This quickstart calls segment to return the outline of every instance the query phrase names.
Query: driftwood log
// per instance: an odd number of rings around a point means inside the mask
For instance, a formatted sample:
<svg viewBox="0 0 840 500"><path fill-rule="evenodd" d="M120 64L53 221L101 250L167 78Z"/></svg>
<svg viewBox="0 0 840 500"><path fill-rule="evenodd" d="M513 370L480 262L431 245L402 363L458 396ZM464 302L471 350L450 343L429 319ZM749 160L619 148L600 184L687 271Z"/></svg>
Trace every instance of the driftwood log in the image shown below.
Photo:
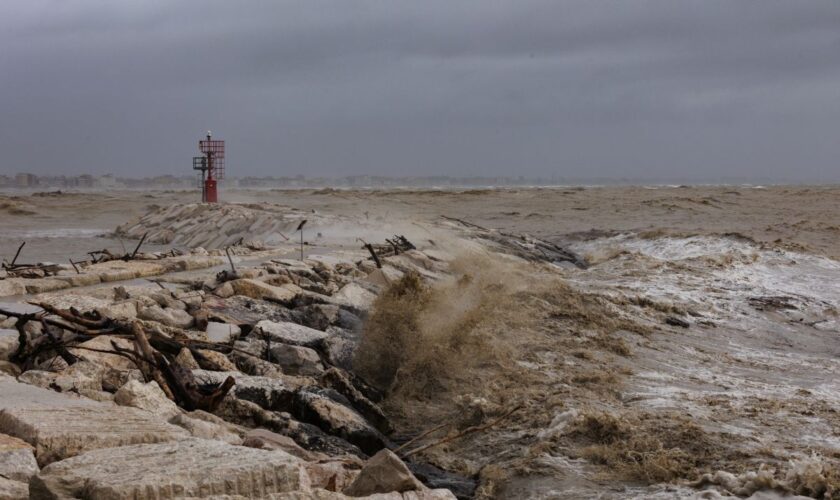
<svg viewBox="0 0 840 500"><path fill-rule="evenodd" d="M210 347L203 342L192 342L168 336L156 329L146 329L141 321L124 321L103 317L96 313L83 314L73 308L62 309L43 303L32 303L42 309L38 313L22 313L0 309L0 314L17 318L15 326L19 333L19 345L11 360L28 368L33 366L37 356L47 353L55 353L71 366L79 360L67 348L80 348L78 344L102 335L114 336L133 339L135 352L120 348L112 342L113 351L104 349L87 349L93 351L118 355L132 360L148 381L153 380L158 384L169 399L188 411L196 410L213 411L235 384L234 377L229 377L217 387L207 388L197 384L192 372L175 361L177 354L186 348L199 360L205 358L195 346ZM30 341L25 330L26 324L32 321L41 323L43 334Z"/></svg>

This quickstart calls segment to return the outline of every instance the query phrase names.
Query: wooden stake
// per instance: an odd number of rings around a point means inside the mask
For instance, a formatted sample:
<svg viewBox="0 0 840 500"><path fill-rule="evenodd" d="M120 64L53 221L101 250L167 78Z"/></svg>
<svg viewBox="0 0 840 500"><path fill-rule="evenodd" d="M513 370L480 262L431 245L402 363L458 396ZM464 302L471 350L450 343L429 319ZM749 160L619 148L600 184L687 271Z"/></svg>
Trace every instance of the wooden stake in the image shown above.
<svg viewBox="0 0 840 500"><path fill-rule="evenodd" d="M16 251L15 255L10 264L13 267L23 247L24 247L26 243L25 241L21 243L21 244L17 250L17 253Z"/></svg>

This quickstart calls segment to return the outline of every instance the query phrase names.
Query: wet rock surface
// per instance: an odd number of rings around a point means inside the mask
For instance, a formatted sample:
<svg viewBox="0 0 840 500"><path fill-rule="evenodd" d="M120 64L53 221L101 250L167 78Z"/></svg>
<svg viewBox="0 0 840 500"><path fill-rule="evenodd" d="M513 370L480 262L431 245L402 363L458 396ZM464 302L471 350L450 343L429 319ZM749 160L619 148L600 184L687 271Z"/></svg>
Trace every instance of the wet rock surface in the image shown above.
<svg viewBox="0 0 840 500"><path fill-rule="evenodd" d="M189 439L177 442L108 448L89 452L45 467L31 483L31 494L36 497L47 498L83 497L93 499L125 498L148 499L177 496L203 498L222 495L236 495L255 498L286 492L309 492L309 477L298 459L282 451L267 451L232 445L217 441Z"/></svg>
<svg viewBox="0 0 840 500"><path fill-rule="evenodd" d="M11 500L25 500L30 498L29 491L29 486L27 482L16 481L0 477L0 498Z"/></svg>
<svg viewBox="0 0 840 500"><path fill-rule="evenodd" d="M31 477L35 475L40 471L34 454L34 449L31 445L24 441L4 434L0 434L0 477L14 481L27 483Z"/></svg>
<svg viewBox="0 0 840 500"><path fill-rule="evenodd" d="M253 334L263 339L269 339L273 342L306 347L314 347L319 345L328 335L324 332L298 324L290 322L276 322L265 320L256 323Z"/></svg>
<svg viewBox="0 0 840 500"><path fill-rule="evenodd" d="M43 465L95 449L139 443L151 443L181 439L188 435L185 431L156 418L152 414L132 408L121 407L84 398L59 394L49 390L20 383L10 379L0 379L0 432L19 438L33 446L38 463Z"/></svg>
<svg viewBox="0 0 840 500"><path fill-rule="evenodd" d="M433 281L446 275L446 265L419 250L382 254L383 267L376 266L366 250L342 251L337 255L316 255L300 260L238 240L230 249L232 258L222 270L200 271L201 267L218 263L219 247L238 231L233 211L224 212L218 223L232 231L206 242L197 231L189 239L212 249L196 248L178 258L150 255L143 263L114 261L71 280L58 280L66 287L87 286L92 288L36 296L32 317L23 317L26 343L18 353L17 320L24 312L4 319L0 353L11 360L6 379L14 404L0 400L0 432L19 438L30 451L15 451L22 465L25 453L36 464L14 477L35 497L152 498L171 496L248 498L377 498L410 499L471 497L475 490L474 472L459 476L424 462L428 457L415 456L405 462L395 453L394 426L381 405L383 394L355 373L354 360L376 297L405 275ZM159 225L158 238L171 238L173 219L192 211L168 211L121 229L126 234ZM151 284L136 278L163 273L165 277ZM48 281L38 281L39 292L52 288Z"/></svg>
<svg viewBox="0 0 840 500"><path fill-rule="evenodd" d="M343 491L350 496L364 496L395 491L400 493L408 491L423 490L424 486L416 478L402 461L394 454L388 450L382 450L368 460L354 481Z"/></svg>

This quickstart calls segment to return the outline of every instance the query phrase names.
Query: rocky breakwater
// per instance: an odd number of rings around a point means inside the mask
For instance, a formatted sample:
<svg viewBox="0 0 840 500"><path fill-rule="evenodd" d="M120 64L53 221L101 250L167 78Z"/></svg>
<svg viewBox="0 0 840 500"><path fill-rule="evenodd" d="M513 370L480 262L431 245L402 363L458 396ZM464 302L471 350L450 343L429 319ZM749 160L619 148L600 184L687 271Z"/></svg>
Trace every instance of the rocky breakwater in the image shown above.
<svg viewBox="0 0 840 500"><path fill-rule="evenodd" d="M298 225L306 218L308 228L316 227L320 224L328 224L338 221L335 217L303 211L282 205L265 203L257 204L207 204L194 203L170 205L153 210L136 220L125 223L117 228L116 235L138 239L147 234L148 241L153 243L182 245L189 247L203 247L209 249L217 249L255 238L268 245L282 244L292 237Z"/></svg>
<svg viewBox="0 0 840 500"><path fill-rule="evenodd" d="M187 252L149 253L139 253L131 260L118 259L90 264L50 264L54 272L48 276L19 277L7 275L0 270L0 297L42 293L73 288L161 275L174 272L197 270L217 266L225 262L224 252L218 250L208 252L200 247ZM245 247L237 247L233 250L239 254L250 253L251 250Z"/></svg>
<svg viewBox="0 0 840 500"><path fill-rule="evenodd" d="M406 272L421 271L430 278L443 272L443 264L414 249L380 269L370 262L322 258L302 261L274 260L214 277L203 276L162 289L147 287L98 288L95 295L47 294L39 297L38 305L0 304L0 433L0 498L158 498L162 497L291 498L335 499L372 496L378 499L455 499L455 494L444 486L455 486L459 497L471 496L470 482L430 466L402 460L390 438L392 425L377 403L380 395L352 372L353 354L366 313L384 284Z"/></svg>

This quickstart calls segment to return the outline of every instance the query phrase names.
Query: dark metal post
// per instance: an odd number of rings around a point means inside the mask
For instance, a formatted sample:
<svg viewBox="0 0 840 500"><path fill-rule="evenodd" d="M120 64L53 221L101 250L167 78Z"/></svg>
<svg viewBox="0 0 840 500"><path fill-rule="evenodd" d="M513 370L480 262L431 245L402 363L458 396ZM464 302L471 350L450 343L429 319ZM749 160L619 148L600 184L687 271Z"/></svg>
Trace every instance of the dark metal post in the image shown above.
<svg viewBox="0 0 840 500"><path fill-rule="evenodd" d="M303 220L299 225L297 229L300 233L300 259L302 262L303 258L303 252L304 240L303 229L305 225L307 222L307 220Z"/></svg>

